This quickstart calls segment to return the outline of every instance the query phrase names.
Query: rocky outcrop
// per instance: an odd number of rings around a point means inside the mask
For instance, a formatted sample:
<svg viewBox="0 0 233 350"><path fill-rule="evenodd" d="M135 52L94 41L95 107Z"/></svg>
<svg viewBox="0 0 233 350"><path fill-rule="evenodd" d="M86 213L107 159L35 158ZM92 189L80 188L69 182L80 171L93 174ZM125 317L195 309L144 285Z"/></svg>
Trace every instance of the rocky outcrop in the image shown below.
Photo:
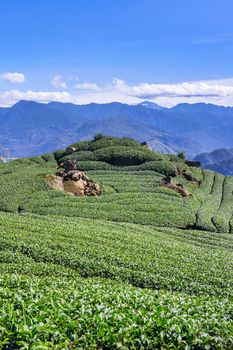
<svg viewBox="0 0 233 350"><path fill-rule="evenodd" d="M72 146L68 147L67 147L64 153L64 157L66 155L70 155L77 151L77 148Z"/></svg>
<svg viewBox="0 0 233 350"><path fill-rule="evenodd" d="M145 141L144 141L140 143L141 146L148 149L152 151L153 150L150 144L149 144Z"/></svg>
<svg viewBox="0 0 233 350"><path fill-rule="evenodd" d="M184 188L182 184L177 184L170 182L166 182L164 179L160 184L160 186L164 187L169 188L179 193L182 197L186 197L192 195L189 191Z"/></svg>
<svg viewBox="0 0 233 350"><path fill-rule="evenodd" d="M101 189L99 184L92 180L87 177L84 172L78 170L77 162L69 160L62 163L59 168L63 166L64 170L59 171L55 174L47 175L45 179L51 188L69 193L70 195L77 196L96 196L101 194Z"/></svg>
<svg viewBox="0 0 233 350"><path fill-rule="evenodd" d="M192 196L192 193L185 189L183 185L175 182L177 176L178 177L182 177L191 184L196 187L199 187L200 185L200 180L195 177L191 174L186 172L186 170L181 169L177 168L175 176L167 176L161 181L160 186L164 187L169 188L179 193L182 197Z"/></svg>

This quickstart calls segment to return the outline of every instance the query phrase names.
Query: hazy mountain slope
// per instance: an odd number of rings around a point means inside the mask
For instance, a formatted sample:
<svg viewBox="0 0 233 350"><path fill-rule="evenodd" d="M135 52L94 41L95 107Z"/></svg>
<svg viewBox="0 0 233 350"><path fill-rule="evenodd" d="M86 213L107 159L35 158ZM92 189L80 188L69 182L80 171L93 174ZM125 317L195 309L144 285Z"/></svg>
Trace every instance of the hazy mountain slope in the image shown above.
<svg viewBox="0 0 233 350"><path fill-rule="evenodd" d="M140 103L139 102L138 106L142 106L149 109L158 110L163 110L168 108L164 107L163 107L153 102L149 101L144 101Z"/></svg>
<svg viewBox="0 0 233 350"><path fill-rule="evenodd" d="M111 134L117 136L132 136L141 141L152 139L160 144L160 151L168 152L168 148L173 153L179 145L179 141L175 148L169 144L168 135L166 135L166 146L163 147L162 142L163 132L151 127L152 123L154 126L158 111L148 110L141 106L132 106L119 103L112 103L100 105L96 104L92 104L80 106L71 104L65 104L54 102L47 105L34 102L24 101L20 101L4 113L4 117L1 121L0 145L2 145L2 154L5 156L14 156L18 157L35 155L48 152L54 149L61 148L79 139L92 138L95 133L100 131L106 134Z"/></svg>
<svg viewBox="0 0 233 350"><path fill-rule="evenodd" d="M75 105L70 103L63 103L53 102L46 105L29 101L21 101L10 108L0 108L0 123L1 127L0 140L1 155L18 157L35 155L51 151L55 148L61 148L79 139L91 138L97 131L118 136L129 136L141 141L150 141L154 148L158 145L161 152L184 150L190 158L199 153L208 152L221 147L228 148L233 147L233 108L210 105L201 103L192 105L186 104L180 104L170 109L164 108L147 101L138 105L129 105L115 102L104 104Z"/></svg>
<svg viewBox="0 0 233 350"><path fill-rule="evenodd" d="M212 164L221 162L221 161L233 158L233 148L228 149L222 148L218 149L217 149L209 153L208 152L196 155L194 159L196 161L200 161L202 165Z"/></svg>
<svg viewBox="0 0 233 350"><path fill-rule="evenodd" d="M204 165L204 168L209 169L222 174L224 175L233 176L233 156L232 158L223 160L217 163L209 164Z"/></svg>

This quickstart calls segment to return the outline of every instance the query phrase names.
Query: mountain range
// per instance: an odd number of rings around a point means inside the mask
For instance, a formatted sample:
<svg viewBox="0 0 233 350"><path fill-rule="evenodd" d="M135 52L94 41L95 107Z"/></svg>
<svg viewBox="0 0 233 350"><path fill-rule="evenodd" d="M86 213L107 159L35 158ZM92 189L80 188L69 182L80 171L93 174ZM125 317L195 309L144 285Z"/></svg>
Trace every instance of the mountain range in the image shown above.
<svg viewBox="0 0 233 350"><path fill-rule="evenodd" d="M197 155L193 160L201 162L202 167L208 169L221 173L225 175L233 175L233 148L226 149L224 148L220 148L222 149L217 149L212 152L208 153L204 153Z"/></svg>
<svg viewBox="0 0 233 350"><path fill-rule="evenodd" d="M21 101L8 108L0 108L0 123L1 127L0 140L0 156L7 157L25 157L37 155L65 147L73 142L92 138L98 131L107 135L131 137L139 141L147 141L153 149L163 153L174 153L180 151L185 151L188 157L192 158L197 154L210 151L222 147L226 148L233 147L233 108L201 103L193 104L183 103L171 108L164 108L148 100L136 105L130 105L116 102L104 104L93 103L85 105L79 105L55 102L44 104L31 101Z"/></svg>

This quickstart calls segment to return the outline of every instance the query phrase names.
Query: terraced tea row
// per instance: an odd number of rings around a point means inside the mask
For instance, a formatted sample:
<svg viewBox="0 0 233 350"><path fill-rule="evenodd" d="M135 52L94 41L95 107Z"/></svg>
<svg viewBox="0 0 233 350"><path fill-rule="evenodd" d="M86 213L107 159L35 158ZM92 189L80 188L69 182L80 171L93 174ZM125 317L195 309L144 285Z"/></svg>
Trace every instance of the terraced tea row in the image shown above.
<svg viewBox="0 0 233 350"><path fill-rule="evenodd" d="M12 163L12 165L7 165L1 176L2 181L0 203L1 210L13 212L21 211L32 212L44 215L48 214L89 218L103 219L159 226L168 226L184 228L191 227L220 232L230 232L232 227L231 221L233 210L232 199L233 183L231 179L207 170L203 170L203 178L200 188L196 189L194 185L188 183L185 179L177 177L177 181L181 182L194 196L187 198L183 198L176 192L159 186L163 175L150 171L89 171L88 175L96 180L102 185L103 195L99 198L72 198L57 191L52 191L44 181L44 175L54 172L54 168L42 166L38 164L22 165Z"/></svg>
<svg viewBox="0 0 233 350"><path fill-rule="evenodd" d="M7 272L24 274L30 271L29 265L32 264L33 274L47 274L47 270L41 269L41 263L50 264L50 270L53 265L57 275L62 267L61 274L65 274L63 269L68 268L67 274L73 275L72 271L83 276L102 277L122 280L137 286L183 291L190 293L202 293L214 295L232 295L233 285L233 243L232 236L219 236L218 241L214 241L211 233L207 234L196 231L186 231L152 227L120 223L116 224L105 221L36 216L7 214L1 213L0 218L0 234L1 260L0 269L1 273ZM38 271L35 270L35 263L38 263Z"/></svg>
<svg viewBox="0 0 233 350"><path fill-rule="evenodd" d="M107 281L103 279L63 278L56 279L52 278L22 277L11 275L0 279L1 316L0 347L4 349L29 349L33 350L44 349L149 349L181 349L185 350L198 349L232 349L232 306L227 299L219 300L205 296L189 296L182 293L157 292L146 289L142 290L125 284Z"/></svg>
<svg viewBox="0 0 233 350"><path fill-rule="evenodd" d="M226 232L233 232L232 229L231 223L233 212L233 179L230 177L225 177L222 175L205 170L203 172L203 180L201 184L200 188L196 193L197 197L200 201L201 204L197 212L197 220L195 224L197 228L202 229L209 231Z"/></svg>

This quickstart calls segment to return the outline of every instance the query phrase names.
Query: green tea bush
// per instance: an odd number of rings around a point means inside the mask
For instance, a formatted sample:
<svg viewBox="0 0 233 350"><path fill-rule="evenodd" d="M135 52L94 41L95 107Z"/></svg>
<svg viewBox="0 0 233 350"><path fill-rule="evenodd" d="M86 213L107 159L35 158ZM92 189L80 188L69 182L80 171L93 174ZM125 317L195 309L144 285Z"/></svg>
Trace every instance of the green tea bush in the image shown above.
<svg viewBox="0 0 233 350"><path fill-rule="evenodd" d="M33 274L48 276L48 271L41 269L41 264L52 264L55 268L55 275L59 276L59 269L68 269L67 273L75 275L79 274L84 277L104 277L110 279L115 279L130 283L135 286L174 291L180 291L192 294L201 294L226 297L232 297L233 289L233 262L232 258L233 242L230 235L219 235L218 241L213 234L205 232L167 228L157 228L126 223L118 223L108 222L108 216L103 220L97 220L98 216L94 215L91 211L88 219L63 216L45 216L17 215L0 213L0 246L5 255L1 255L0 271L1 275L7 271L30 274L30 264L38 263L37 271L33 266ZM107 214L107 207L113 205L113 212L118 210L114 202L106 204L100 201L96 213L103 210ZM84 210L85 206L81 198L77 206ZM136 215L142 209L139 205L134 207ZM128 204L118 203L126 208ZM149 211L145 211L144 215L150 215ZM73 205L73 211L78 208ZM70 197L66 197L68 203ZM75 204L75 198L71 202ZM93 208L97 205L93 202Z"/></svg>
<svg viewBox="0 0 233 350"><path fill-rule="evenodd" d="M54 156L57 162L64 154L65 153L65 149L60 149L62 150L56 150L58 151L54 152Z"/></svg>
<svg viewBox="0 0 233 350"><path fill-rule="evenodd" d="M175 162L180 162L180 160L176 154L167 154L167 156L168 156L170 161Z"/></svg>
<svg viewBox="0 0 233 350"><path fill-rule="evenodd" d="M58 349L62 350L81 349L146 349L150 350L157 349L185 350L190 349L232 349L232 324L230 320L233 308L226 298L222 301L204 296L190 296L182 293L156 292L146 289L138 289L125 284L107 281L103 279L65 278L54 278L22 277L14 275L1 278L0 282L1 314L1 334L0 345L2 349Z"/></svg>
<svg viewBox="0 0 233 350"><path fill-rule="evenodd" d="M72 155L67 155L60 157L58 163L61 163L67 160L87 161L94 160L95 160L94 153L90 151L77 151L71 154Z"/></svg>
<svg viewBox="0 0 233 350"><path fill-rule="evenodd" d="M144 148L136 148L120 146L115 146L117 147L108 147L100 149L94 152L95 156L95 159L100 161L104 161L113 165L121 166L134 165L138 165L149 161L158 160L162 160L162 156L159 154Z"/></svg>
<svg viewBox="0 0 233 350"><path fill-rule="evenodd" d="M103 139L91 141L89 145L89 150L95 151L96 150L108 147L119 147L117 146L126 147L137 148L141 148L140 143L132 139L128 138L116 138L104 137Z"/></svg>
<svg viewBox="0 0 233 350"><path fill-rule="evenodd" d="M149 161L151 162L147 162L139 167L142 170L150 170L168 176L166 175L175 176L176 174L176 167L172 162L164 161Z"/></svg>
<svg viewBox="0 0 233 350"><path fill-rule="evenodd" d="M45 160L43 157L39 156L37 156L29 158L29 160L38 164L44 165L46 161Z"/></svg>
<svg viewBox="0 0 233 350"><path fill-rule="evenodd" d="M78 151L89 151L90 141L80 141L78 142L73 144L70 146L77 148Z"/></svg>
<svg viewBox="0 0 233 350"><path fill-rule="evenodd" d="M197 213L197 219L196 226L201 229L204 229L210 231L216 231L217 229L215 225L215 220L214 222L213 218L217 213L221 205L222 199L224 176L216 173L215 175L214 173L213 183L209 194L206 195Z"/></svg>
<svg viewBox="0 0 233 350"><path fill-rule="evenodd" d="M89 160L91 161L79 161L78 164L79 169L83 171L94 170L111 170L113 167L109 164L105 162L97 161L93 161Z"/></svg>
<svg viewBox="0 0 233 350"><path fill-rule="evenodd" d="M52 165L54 164L55 166L57 163L53 153L51 152L49 153L48 153L42 156L43 159L48 163Z"/></svg>

